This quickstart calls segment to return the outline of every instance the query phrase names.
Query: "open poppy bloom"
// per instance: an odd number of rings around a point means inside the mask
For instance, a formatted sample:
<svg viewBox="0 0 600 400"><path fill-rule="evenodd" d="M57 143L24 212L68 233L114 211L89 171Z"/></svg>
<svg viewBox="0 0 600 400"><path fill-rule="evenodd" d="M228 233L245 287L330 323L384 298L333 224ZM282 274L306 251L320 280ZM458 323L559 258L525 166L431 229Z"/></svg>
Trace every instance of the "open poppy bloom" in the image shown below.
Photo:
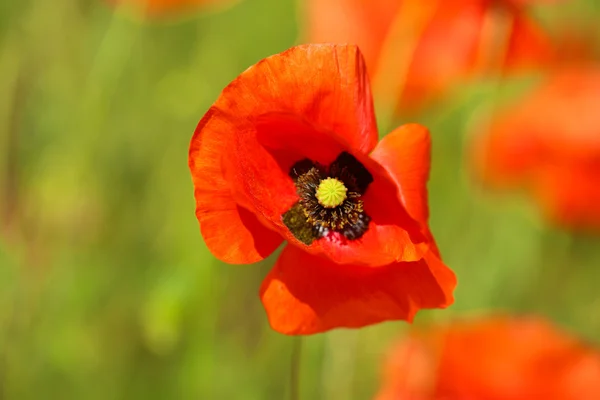
<svg viewBox="0 0 600 400"><path fill-rule="evenodd" d="M110 3L119 6L126 5L131 7L144 16L150 18L168 17L193 11L203 6L211 6L226 3L224 0L106 0Z"/></svg>
<svg viewBox="0 0 600 400"><path fill-rule="evenodd" d="M598 230L600 226L600 115L597 111L600 89L600 68L579 66L568 68L555 72L535 90L494 118L488 130L476 138L474 149L475 170L488 185L496 187L522 187L533 196L551 221L567 227Z"/></svg>
<svg viewBox="0 0 600 400"><path fill-rule="evenodd" d="M396 88L401 91L395 97L402 109L419 107L427 101L436 98L454 85L481 73L502 71L508 73L545 64L552 56L551 45L544 31L529 16L521 1L513 0L428 0L311 0L306 3L306 37L313 42L342 42L357 43L365 55L367 66L375 81L383 81L384 88L374 87L383 91L390 87L389 82L401 80L403 84ZM412 47L405 51L406 46Z"/></svg>
<svg viewBox="0 0 600 400"><path fill-rule="evenodd" d="M534 399L555 400L590 400L600 398L600 352L581 342L540 319L496 317L431 327L425 331L417 332L399 343L392 351L384 367L383 384L375 399L380 400L408 399L413 400L530 400Z"/></svg>
<svg viewBox="0 0 600 400"><path fill-rule="evenodd" d="M204 240L211 252L222 261L237 264L253 263L265 258L284 242L288 242L259 291L272 328L285 334L311 334L339 327L359 327L388 320L411 320L419 309L445 307L452 303L452 292L456 284L454 275L442 262L427 223L428 213L426 184L430 162L430 137L426 128L415 124L402 126L379 142L369 84L362 56L355 45L301 45L265 59L248 69L227 86L199 123L191 141L189 162L195 189L196 213Z"/></svg>

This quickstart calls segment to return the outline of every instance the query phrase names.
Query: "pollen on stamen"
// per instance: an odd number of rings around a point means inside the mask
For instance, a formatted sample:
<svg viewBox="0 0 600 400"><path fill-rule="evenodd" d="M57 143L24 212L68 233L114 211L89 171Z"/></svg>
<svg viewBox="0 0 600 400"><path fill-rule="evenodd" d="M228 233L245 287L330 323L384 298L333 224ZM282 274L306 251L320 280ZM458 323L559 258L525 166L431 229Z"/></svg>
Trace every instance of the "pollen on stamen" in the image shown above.
<svg viewBox="0 0 600 400"><path fill-rule="evenodd" d="M326 178L321 181L316 191L316 197L320 205L326 208L334 208L340 206L344 202L347 197L347 189L344 184L344 183L337 179L333 178Z"/></svg>

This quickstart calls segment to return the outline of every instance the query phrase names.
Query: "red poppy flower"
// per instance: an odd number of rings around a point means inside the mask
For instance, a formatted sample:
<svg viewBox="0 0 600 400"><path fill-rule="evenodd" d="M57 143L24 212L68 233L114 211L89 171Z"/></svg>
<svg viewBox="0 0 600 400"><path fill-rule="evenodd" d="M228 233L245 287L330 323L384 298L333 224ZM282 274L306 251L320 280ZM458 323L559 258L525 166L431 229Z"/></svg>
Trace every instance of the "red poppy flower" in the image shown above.
<svg viewBox="0 0 600 400"><path fill-rule="evenodd" d="M590 400L600 398L600 353L565 333L559 331L547 322L537 319L512 319L505 316L476 321L457 323L447 326L435 326L426 331L416 333L400 343L391 353L384 370L383 386L376 397L377 400L407 399L414 400L439 400L443 399L464 400L530 400L534 399L555 400Z"/></svg>
<svg viewBox="0 0 600 400"><path fill-rule="evenodd" d="M416 107L444 92L451 86L477 74L491 70L502 70L510 72L529 67L543 65L551 58L552 53L550 44L543 31L527 14L520 1L462 0L445 1L439 0L424 1L420 0L313 0L307 2L307 31L305 35L313 42L345 42L358 44L365 55L368 68L376 81L382 81L387 89L389 80L402 80L404 84L398 100L402 108ZM414 39L414 47L407 52L405 48Z"/></svg>
<svg viewBox="0 0 600 400"><path fill-rule="evenodd" d="M362 56L355 45L302 45L265 59L244 72L229 85L199 123L191 142L189 162L195 188L197 215L205 242L215 256L225 262L237 264L253 263L270 255L284 241L288 242L261 288L260 295L272 327L285 334L311 334L339 327L359 327L388 320L411 320L420 308L447 307L452 301L455 276L442 262L427 224L428 214L426 185L430 160L430 138L427 129L415 124L402 126L379 142L369 85Z"/></svg>
<svg viewBox="0 0 600 400"><path fill-rule="evenodd" d="M600 228L600 114L596 112L600 90L600 68L590 67L566 68L553 74L542 85L493 119L490 130L477 138L474 148L474 154L476 170L486 183L496 187L523 187L534 196L550 219L560 224L575 228Z"/></svg>
<svg viewBox="0 0 600 400"><path fill-rule="evenodd" d="M146 17L151 18L166 17L193 11L203 6L211 6L225 3L227 1L221 0L106 0L113 5L127 5L132 7Z"/></svg>

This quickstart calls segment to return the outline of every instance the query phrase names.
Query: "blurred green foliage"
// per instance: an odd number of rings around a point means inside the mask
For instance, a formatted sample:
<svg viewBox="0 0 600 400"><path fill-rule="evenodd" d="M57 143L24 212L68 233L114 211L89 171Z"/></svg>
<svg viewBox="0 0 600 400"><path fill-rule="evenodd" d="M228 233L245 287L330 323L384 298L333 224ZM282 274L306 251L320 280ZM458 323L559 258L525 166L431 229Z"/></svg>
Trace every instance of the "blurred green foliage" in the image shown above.
<svg viewBox="0 0 600 400"><path fill-rule="evenodd" d="M271 332L258 297L258 286L275 257L253 266L226 266L215 261L202 242L194 212L193 190L187 164L188 144L196 124L227 83L256 61L292 46L298 41L297 5L291 0L246 0L218 13L199 13L169 23L145 23L113 11L100 0L43 0L0 3L0 218L0 399L284 399L289 389L289 359L294 339ZM542 314L597 343L600 326L600 303L596 286L600 279L598 238L570 234L546 227L526 199L483 192L470 180L465 162L469 128L487 117L498 99L509 99L529 84L531 79L508 81L499 88L497 80L491 79L462 88L414 119L428 126L434 134L433 168L430 186L431 224L446 262L460 277L454 306L447 310L423 311L415 323L496 309ZM340 330L304 339L301 382L303 399L367 399L376 391L381 357L389 344L408 325L400 322L383 324L357 331ZM589 3L569 6L578 15L597 10Z"/></svg>

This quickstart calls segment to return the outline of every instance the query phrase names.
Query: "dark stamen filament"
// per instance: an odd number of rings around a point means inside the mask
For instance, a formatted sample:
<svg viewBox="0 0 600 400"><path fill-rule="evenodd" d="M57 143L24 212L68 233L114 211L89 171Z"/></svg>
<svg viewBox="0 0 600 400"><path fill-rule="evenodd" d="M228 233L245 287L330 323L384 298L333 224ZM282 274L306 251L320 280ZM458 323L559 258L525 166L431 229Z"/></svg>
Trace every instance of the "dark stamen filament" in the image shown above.
<svg viewBox="0 0 600 400"><path fill-rule="evenodd" d="M326 236L329 232L338 232L348 240L357 240L367 231L370 219L364 211L361 197L373 179L367 169L350 153L342 152L328 168L307 159L302 160L293 165L289 174L294 180L299 198L298 203L282 216L284 223L297 239L308 245L318 238Z"/></svg>

